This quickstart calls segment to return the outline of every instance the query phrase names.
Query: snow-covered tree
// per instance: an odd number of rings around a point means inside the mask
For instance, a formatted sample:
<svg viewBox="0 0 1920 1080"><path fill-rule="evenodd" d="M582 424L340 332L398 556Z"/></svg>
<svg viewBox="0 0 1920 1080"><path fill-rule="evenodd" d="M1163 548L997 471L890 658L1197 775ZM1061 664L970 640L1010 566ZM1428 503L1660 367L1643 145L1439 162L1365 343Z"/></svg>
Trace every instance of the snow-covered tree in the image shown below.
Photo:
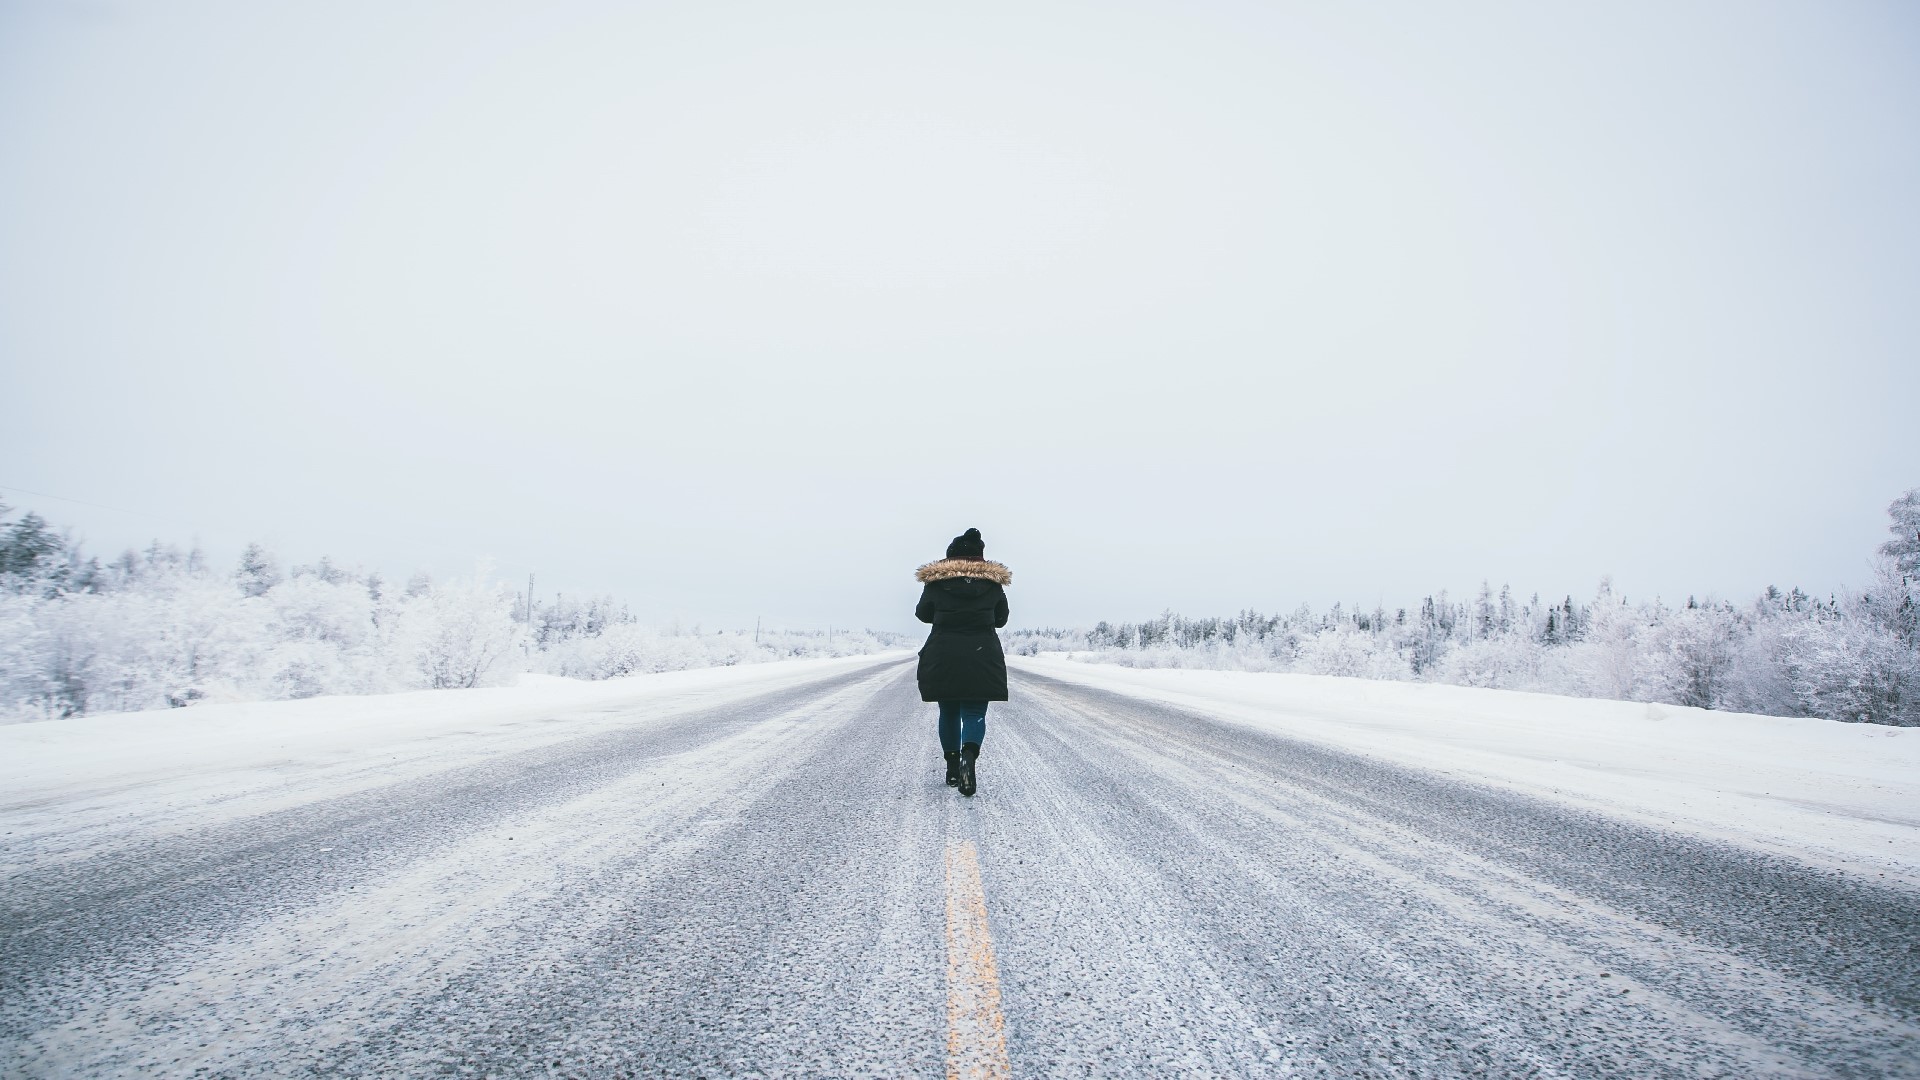
<svg viewBox="0 0 1920 1080"><path fill-rule="evenodd" d="M423 593L408 597L400 609L397 634L431 688L465 688L487 685L512 652L516 631L511 611L514 601L511 591L477 573L470 579L435 585Z"/></svg>
<svg viewBox="0 0 1920 1080"><path fill-rule="evenodd" d="M1806 714L1839 720L1908 725L1920 725L1920 655L1868 619L1848 618L1830 610L1787 625L1782 635L1781 666L1799 709Z"/></svg>
<svg viewBox="0 0 1920 1080"><path fill-rule="evenodd" d="M246 597L257 597L265 594L283 579L276 559L260 543L249 543L242 555L239 566L235 573L235 580L241 591Z"/></svg>
<svg viewBox="0 0 1920 1080"><path fill-rule="evenodd" d="M76 569L68 539L53 528L38 514L30 512L10 524L0 527L0 589L17 593L31 592L53 595L68 587ZM0 518L4 518L11 509L0 503Z"/></svg>
<svg viewBox="0 0 1920 1080"><path fill-rule="evenodd" d="M1680 705L1708 708L1724 707L1729 693L1737 641L1742 629L1733 609L1711 602L1703 606L1690 602L1687 607L1667 614L1648 625L1640 673L1646 693L1655 699Z"/></svg>
<svg viewBox="0 0 1920 1080"><path fill-rule="evenodd" d="M1920 488L1909 489L1889 505L1887 511L1891 520L1888 528L1894 538L1882 544L1879 552L1893 560L1897 572L1909 581L1920 582Z"/></svg>

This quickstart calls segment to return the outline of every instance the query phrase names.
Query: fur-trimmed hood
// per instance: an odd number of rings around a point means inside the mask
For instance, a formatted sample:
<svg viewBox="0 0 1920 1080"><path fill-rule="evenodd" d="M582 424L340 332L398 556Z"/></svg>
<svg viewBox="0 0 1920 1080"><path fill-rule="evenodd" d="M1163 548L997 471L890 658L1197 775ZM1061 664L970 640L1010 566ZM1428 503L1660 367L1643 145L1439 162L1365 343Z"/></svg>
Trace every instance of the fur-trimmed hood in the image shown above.
<svg viewBox="0 0 1920 1080"><path fill-rule="evenodd" d="M919 567L915 573L916 579L923 583L954 578L966 577L979 578L995 582L1003 586L1010 585L1012 577L1010 569L1002 563L986 560L960 559L942 559Z"/></svg>

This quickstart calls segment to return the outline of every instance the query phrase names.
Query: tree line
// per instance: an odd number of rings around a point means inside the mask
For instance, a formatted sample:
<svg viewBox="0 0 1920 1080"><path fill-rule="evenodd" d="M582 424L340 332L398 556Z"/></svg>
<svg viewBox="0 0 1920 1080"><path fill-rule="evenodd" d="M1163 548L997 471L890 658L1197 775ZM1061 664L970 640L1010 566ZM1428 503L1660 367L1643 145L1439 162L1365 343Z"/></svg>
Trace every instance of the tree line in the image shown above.
<svg viewBox="0 0 1920 1080"><path fill-rule="evenodd" d="M609 597L534 599L480 572L447 581L418 573L399 583L328 558L289 567L260 544L250 544L234 566L214 566L202 552L160 543L102 561L34 512L17 517L0 504L0 720L31 720L236 700L266 700L496 685L529 671L589 679L808 656L854 655L899 645L900 635L862 631L707 631L647 628Z"/></svg>
<svg viewBox="0 0 1920 1080"><path fill-rule="evenodd" d="M1630 600L1604 578L1590 600L1525 598L1484 583L1471 599L1452 599L1442 590L1413 607L1313 609L1305 605L1284 616L1244 610L1234 616L1190 618L1171 612L1141 622L1100 622L1091 628L1021 631L1009 635L1016 652L1067 651L1082 659L1144 667L1192 667L1291 672L1492 687L1856 722L1920 726L1920 488L1898 497L1888 508L1892 538L1878 549L1872 584L1822 597L1771 587L1745 603L1689 597L1683 604Z"/></svg>

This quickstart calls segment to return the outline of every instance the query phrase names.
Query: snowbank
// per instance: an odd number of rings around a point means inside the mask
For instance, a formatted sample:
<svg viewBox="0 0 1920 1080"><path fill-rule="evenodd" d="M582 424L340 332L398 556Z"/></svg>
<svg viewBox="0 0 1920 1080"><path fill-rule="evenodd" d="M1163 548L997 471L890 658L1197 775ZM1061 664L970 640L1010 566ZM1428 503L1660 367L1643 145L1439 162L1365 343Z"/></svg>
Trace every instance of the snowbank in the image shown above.
<svg viewBox="0 0 1920 1080"><path fill-rule="evenodd" d="M593 681L524 674L516 686L225 704L81 717L0 727L0 812L13 832L4 848L12 861L33 850L36 857L84 851L96 827L115 833L135 819L149 836L386 784L531 747L702 708L904 658L911 653L894 653L701 669Z"/></svg>
<svg viewBox="0 0 1920 1080"><path fill-rule="evenodd" d="M1920 732L1887 727L1487 689L1296 674L1130 668L1045 656L1009 658L1014 668L1072 683L1131 695L1329 746L1741 844L1874 878L1920 887Z"/></svg>

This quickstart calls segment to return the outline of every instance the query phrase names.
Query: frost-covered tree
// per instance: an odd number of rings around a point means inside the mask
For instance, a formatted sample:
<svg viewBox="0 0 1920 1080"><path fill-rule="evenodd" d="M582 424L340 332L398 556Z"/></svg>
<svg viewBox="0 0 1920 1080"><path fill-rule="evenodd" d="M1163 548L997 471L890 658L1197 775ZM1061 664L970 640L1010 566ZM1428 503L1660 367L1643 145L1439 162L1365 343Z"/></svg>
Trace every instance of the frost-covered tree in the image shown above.
<svg viewBox="0 0 1920 1080"><path fill-rule="evenodd" d="M1659 601L1632 603L1603 578L1591 604L1516 602L1509 586L1495 593L1486 581L1470 603L1451 603L1445 591L1426 598L1417 610L1388 620L1381 604L1366 615L1337 604L1323 614L1304 604L1287 616L1265 619L1245 610L1234 619L1193 619L1170 612L1140 624L1100 622L1092 631L1014 632L1014 650L1031 655L1050 648L1087 649L1098 659L1144 667L1206 667L1422 680L1668 703L1684 706L1920 726L1920 488L1889 506L1894 540L1884 546L1872 585L1817 600L1801 590L1770 587L1748 606L1692 597L1677 610Z"/></svg>
<svg viewBox="0 0 1920 1080"><path fill-rule="evenodd" d="M466 688L486 685L511 653L516 632L511 612L514 599L510 591L476 573L473 579L431 586L426 592L409 597L401 609L398 632L431 688Z"/></svg>
<svg viewBox="0 0 1920 1080"><path fill-rule="evenodd" d="M1836 611L1826 610L1787 625L1782 633L1781 666L1800 711L1806 714L1844 721L1910 725L1920 724L1920 656L1893 635L1865 618L1849 618Z"/></svg>
<svg viewBox="0 0 1920 1080"><path fill-rule="evenodd" d="M1909 489L1886 508L1890 518L1889 530L1894 538L1882 544L1880 553L1892 559L1897 572L1909 581L1920 582L1920 488Z"/></svg>
<svg viewBox="0 0 1920 1080"><path fill-rule="evenodd" d="M1909 649L1920 649L1920 487L1908 491L1889 505L1890 531L1894 537L1878 548L1882 559L1872 596L1871 611L1876 620L1890 631Z"/></svg>
<svg viewBox="0 0 1920 1080"><path fill-rule="evenodd" d="M1473 631L1469 639L1486 639L1492 637L1497 628L1498 614L1489 582L1484 579L1473 605L1472 625Z"/></svg>
<svg viewBox="0 0 1920 1080"><path fill-rule="evenodd" d="M1325 629L1301 642L1298 658L1299 670L1313 674L1392 679L1409 677L1411 672L1406 660L1376 636L1353 627L1334 627Z"/></svg>
<svg viewBox="0 0 1920 1080"><path fill-rule="evenodd" d="M513 594L481 575L441 586L419 573L398 596L377 577L325 559L283 576L271 552L251 544L232 573L210 571L201 553L156 542L102 564L34 514L12 523L0 509L0 721L42 719L223 701L485 685L510 677L521 665L596 678L637 672L873 651L901 643L894 635L802 632L661 634L635 627L627 610L605 597L567 605L564 648L515 653L519 626L509 614Z"/></svg>
<svg viewBox="0 0 1920 1080"><path fill-rule="evenodd" d="M1640 672L1645 691L1653 698L1675 704L1705 708L1725 707L1741 624L1732 609L1713 603L1702 606L1691 601L1687 607L1648 622Z"/></svg>
<svg viewBox="0 0 1920 1080"><path fill-rule="evenodd" d="M38 513L28 512L18 520L0 528L0 586L11 592L57 593L65 588L73 571L68 539L55 530ZM4 518L11 509L0 503L0 518Z"/></svg>
<svg viewBox="0 0 1920 1080"><path fill-rule="evenodd" d="M274 697L297 698L329 693L374 693L391 685L380 659L382 642L374 601L355 576L296 574L262 596L271 645L260 658L260 676L271 681Z"/></svg>
<svg viewBox="0 0 1920 1080"><path fill-rule="evenodd" d="M234 578L244 596L255 597L263 595L279 583L283 577L277 561L272 554L258 542L249 543L242 555Z"/></svg>

